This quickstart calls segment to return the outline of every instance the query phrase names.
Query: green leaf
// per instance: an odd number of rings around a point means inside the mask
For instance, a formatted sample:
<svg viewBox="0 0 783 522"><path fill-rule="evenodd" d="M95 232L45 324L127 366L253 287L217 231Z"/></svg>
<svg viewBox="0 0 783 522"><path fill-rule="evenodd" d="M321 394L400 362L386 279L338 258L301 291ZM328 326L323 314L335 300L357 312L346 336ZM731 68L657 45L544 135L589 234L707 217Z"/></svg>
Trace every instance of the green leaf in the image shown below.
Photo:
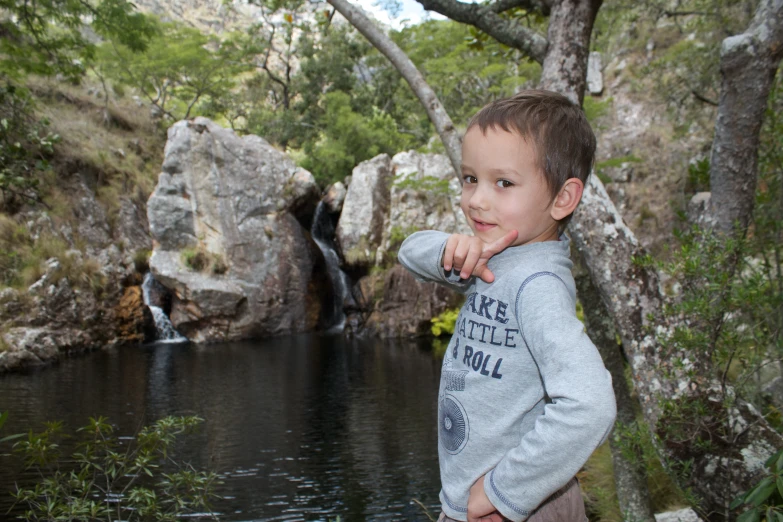
<svg viewBox="0 0 783 522"><path fill-rule="evenodd" d="M778 491L779 495L783 498L783 476L778 476L776 480L776 484Z"/></svg>
<svg viewBox="0 0 783 522"><path fill-rule="evenodd" d="M760 507L770 496L776 487L773 477L767 476L748 494L746 502Z"/></svg>
<svg viewBox="0 0 783 522"><path fill-rule="evenodd" d="M754 508L742 514L737 518L737 522L760 522L760 514L758 508Z"/></svg>
<svg viewBox="0 0 783 522"><path fill-rule="evenodd" d="M730 505L730 509L732 510L736 509L742 505L745 501L745 496L747 496L743 493L734 499Z"/></svg>
<svg viewBox="0 0 783 522"><path fill-rule="evenodd" d="M779 470L780 468L781 460L779 459L783 458L783 449L781 449L767 459L765 463L765 467L772 468L773 462Z"/></svg>

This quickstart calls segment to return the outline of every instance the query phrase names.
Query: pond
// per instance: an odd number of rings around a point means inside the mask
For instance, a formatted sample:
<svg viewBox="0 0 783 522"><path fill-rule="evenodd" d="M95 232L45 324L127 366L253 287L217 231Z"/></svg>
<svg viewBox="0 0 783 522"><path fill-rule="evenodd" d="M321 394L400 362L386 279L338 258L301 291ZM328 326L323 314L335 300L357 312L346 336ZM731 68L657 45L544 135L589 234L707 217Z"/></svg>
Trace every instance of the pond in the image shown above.
<svg viewBox="0 0 783 522"><path fill-rule="evenodd" d="M2 435L40 429L45 421L61 420L71 429L85 425L91 416L106 415L121 435L134 435L142 425L168 415L197 415L205 419L197 433L185 439L183 452L196 468L217 470L223 481L217 492L224 498L213 503L222 520L335 520L339 515L341 521L387 520L428 521L419 501L433 514L437 514L439 484L436 429L436 402L440 363L428 346L409 342L345 339L341 336L302 335L260 341L205 345L160 344L109 349L65 360L52 367L0 376L0 410L11 414ZM26 479L15 457L0 456L0 519L8 517L14 483Z"/></svg>

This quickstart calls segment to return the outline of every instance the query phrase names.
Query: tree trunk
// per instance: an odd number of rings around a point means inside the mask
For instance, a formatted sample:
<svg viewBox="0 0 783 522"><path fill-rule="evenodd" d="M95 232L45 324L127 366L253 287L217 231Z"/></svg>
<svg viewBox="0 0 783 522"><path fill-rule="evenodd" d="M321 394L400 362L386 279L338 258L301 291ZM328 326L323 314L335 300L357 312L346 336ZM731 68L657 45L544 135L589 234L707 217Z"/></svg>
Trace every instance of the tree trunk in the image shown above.
<svg viewBox="0 0 783 522"><path fill-rule="evenodd" d="M552 3L548 31L548 51L544 59L540 88L558 92L568 97L577 104L582 105L585 88L591 35L595 18L603 0L560 0Z"/></svg>
<svg viewBox="0 0 783 522"><path fill-rule="evenodd" d="M617 404L617 426L632 426L636 420L635 403L625 377L625 364L619 347L616 340L616 334L613 322L576 249L572 247L574 262L574 273L579 299L584 311L585 326L590 338L597 347L611 376ZM634 459L628 460L622 450L622 442L615 429L609 440L614 471L614 477L620 509L624 520L639 522L655 522L654 514L650 500L646 472L642 455L637 452Z"/></svg>
<svg viewBox="0 0 783 522"><path fill-rule="evenodd" d="M331 5L343 16L375 47L387 57L408 83L424 107L430 120L434 125L445 147L446 151L455 170L455 174L461 182L461 138L436 94L431 88L413 63L403 51L359 8L353 5L347 0L327 0Z"/></svg>
<svg viewBox="0 0 783 522"><path fill-rule="evenodd" d="M576 246L582 254L592 278L612 316L631 364L636 391L641 403L644 417L655 435L661 436L660 449L669 464L691 462L690 474L680 477L682 486L690 487L700 500L697 510L710 520L730 520L728 505L739 493L750 488L762 473L764 460L783 444L783 439L750 404L735 398L733 390L712 377L710 355L681 352L670 346L662 346L660 339L673 331L677 320L663 315L663 295L656 270L635 262L646 254L632 232L625 224L596 176L591 176L580 205L575 213L569 229ZM704 414L684 419L676 415L696 406ZM673 428L682 435L679 439L665 436Z"/></svg>
<svg viewBox="0 0 783 522"><path fill-rule="evenodd" d="M735 223L739 223L739 229L743 234L750 221L754 204L757 178L759 136L770 88L783 54L783 0L764 0L760 4L750 25L745 33L727 38L722 43L720 64L722 78L720 98L711 158L710 178L711 196L711 215L717 228L727 234L733 234Z"/></svg>
<svg viewBox="0 0 783 522"><path fill-rule="evenodd" d="M655 270L634 261L645 254L632 232L625 224L596 176L592 176L570 226L571 234L614 321L631 364L636 391L642 404L644 418L660 441L665 463L685 487L690 487L699 498L698 511L711 520L731 520L728 504L741 492L749 489L762 473L764 460L783 444L783 439L750 404L735 398L733 390L714 378L710 353L686 353L661 345L661 340L674 330L676 318L666 318L663 313L664 296ZM545 59L541 85L581 100L586 74L587 51L579 64L567 61L567 49L589 49L589 33L597 5L586 0L564 0L553 5L549 35L568 35L576 40L550 41L549 52L561 57L553 60ZM760 7L752 27L754 32L776 34L760 21L780 23L780 0L767 0ZM756 133L754 155L757 151L759 126L744 131ZM765 96L758 102L766 106L766 93L755 92L754 96ZM680 467L690 462L692 467L687 473ZM751 204L755 184L749 188ZM702 412L688 418L688 411ZM758 74L769 75L768 68ZM723 126L733 122L724 120Z"/></svg>

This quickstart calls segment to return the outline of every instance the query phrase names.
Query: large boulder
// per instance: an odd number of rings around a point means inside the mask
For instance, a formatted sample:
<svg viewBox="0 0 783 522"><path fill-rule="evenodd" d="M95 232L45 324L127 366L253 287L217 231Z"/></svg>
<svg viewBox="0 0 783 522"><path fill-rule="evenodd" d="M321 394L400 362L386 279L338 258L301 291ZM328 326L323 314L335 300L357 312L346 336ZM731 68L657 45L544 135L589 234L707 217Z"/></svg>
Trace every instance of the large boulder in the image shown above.
<svg viewBox="0 0 783 522"><path fill-rule="evenodd" d="M344 232L338 238L348 265L354 269L358 258L366 266L375 266L376 270L361 278L354 290L361 310L348 319L350 328L363 329L365 334L376 334L384 337L415 336L429 333L430 320L448 309L459 305L461 297L446 288L433 284L419 283L396 262L397 251L404 238L418 230L432 229L469 234L470 230L459 207L460 185L447 156L410 151L397 154L389 161L384 154L364 163L364 168L355 170L346 197L339 225ZM384 203L375 207L370 204L374 201ZM374 194L373 198L356 196Z"/></svg>
<svg viewBox="0 0 783 522"><path fill-rule="evenodd" d="M344 199L336 233L336 238L343 255L346 265L352 268L372 266L375 262L376 252L381 243L389 209L390 186L392 180L391 161L388 155L382 154L357 165L352 172L351 182Z"/></svg>
<svg viewBox="0 0 783 522"><path fill-rule="evenodd" d="M173 292L171 322L179 332L195 342L224 341L309 330L316 326L320 311L318 280L313 273L321 255L296 217L310 215L319 195L313 175L295 165L288 157L257 136L240 137L204 117L189 121L181 121L170 127L159 182L146 207L154 246L149 266L156 279Z"/></svg>
<svg viewBox="0 0 783 522"><path fill-rule="evenodd" d="M414 232L421 230L439 230L447 232L470 234L470 229L460 207L461 186L449 159L445 155L420 153L415 151L397 153L392 159L391 163L394 179L391 185L389 212L385 223L383 239L378 256L378 262L386 254L396 261L396 252L403 239Z"/></svg>

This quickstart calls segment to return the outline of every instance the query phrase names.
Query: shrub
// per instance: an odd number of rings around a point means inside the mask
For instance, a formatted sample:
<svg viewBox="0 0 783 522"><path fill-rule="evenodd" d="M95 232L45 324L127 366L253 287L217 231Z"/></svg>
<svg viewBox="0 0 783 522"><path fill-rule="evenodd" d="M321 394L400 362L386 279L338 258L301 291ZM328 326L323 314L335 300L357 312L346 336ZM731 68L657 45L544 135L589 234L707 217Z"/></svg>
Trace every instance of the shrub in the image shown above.
<svg viewBox="0 0 783 522"><path fill-rule="evenodd" d="M38 120L33 113L31 97L27 91L9 83L0 88L0 190L3 206L13 210L25 200L40 201L38 190L38 174L49 168L48 159L52 156L54 144L59 141L60 137L47 131L48 121Z"/></svg>
<svg viewBox="0 0 783 522"><path fill-rule="evenodd" d="M199 272L209 272L215 275L220 275L226 273L229 267L222 255L207 251L202 245L196 248L186 249L182 251L181 256L183 264L190 269Z"/></svg>
<svg viewBox="0 0 783 522"><path fill-rule="evenodd" d="M216 496L212 490L218 479L215 473L198 471L190 465L175 460L171 452L179 435L191 432L203 419L193 417L166 417L144 428L130 441L120 439L105 417L91 418L88 425L78 430L75 437L78 442L73 453L67 457L62 455L60 442L65 436L62 423L47 423L44 432L29 434L14 444L15 453L25 460L26 471L39 477L34 484L19 486L13 494L17 503L27 507L21 519L30 521L47 520L76 520L173 521L195 513L212 515L209 503Z"/></svg>
<svg viewBox="0 0 783 522"><path fill-rule="evenodd" d="M451 335L454 333L457 319L459 314L459 308L455 308L453 309L447 309L439 315L431 320L432 324L431 331L434 336L438 337L446 334Z"/></svg>

